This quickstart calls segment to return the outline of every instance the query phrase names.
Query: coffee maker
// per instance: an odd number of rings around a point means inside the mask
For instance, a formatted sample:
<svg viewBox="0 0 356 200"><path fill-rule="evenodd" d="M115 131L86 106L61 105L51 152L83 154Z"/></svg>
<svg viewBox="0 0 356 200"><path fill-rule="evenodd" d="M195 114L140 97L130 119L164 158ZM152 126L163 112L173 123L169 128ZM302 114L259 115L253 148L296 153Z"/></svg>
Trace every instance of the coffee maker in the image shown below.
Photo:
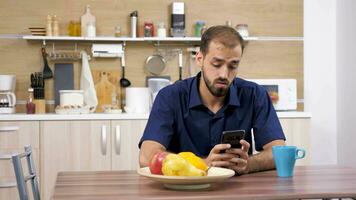
<svg viewBox="0 0 356 200"><path fill-rule="evenodd" d="M16 76L14 75L0 75L0 114L11 114L16 112L16 97L14 91L15 93L16 80Z"/></svg>

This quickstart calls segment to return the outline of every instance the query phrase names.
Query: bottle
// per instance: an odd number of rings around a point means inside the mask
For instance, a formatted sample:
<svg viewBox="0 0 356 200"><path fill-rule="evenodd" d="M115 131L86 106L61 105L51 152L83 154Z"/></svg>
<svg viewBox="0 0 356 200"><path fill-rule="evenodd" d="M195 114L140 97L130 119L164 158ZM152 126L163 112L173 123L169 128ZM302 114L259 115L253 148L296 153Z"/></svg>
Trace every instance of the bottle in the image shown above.
<svg viewBox="0 0 356 200"><path fill-rule="evenodd" d="M195 25L195 35L194 33L195 37L201 37L202 33L202 29L204 25L205 27L205 22L203 21L197 21Z"/></svg>
<svg viewBox="0 0 356 200"><path fill-rule="evenodd" d="M166 37L166 30L165 26L163 22L161 22L158 24L157 33L157 37Z"/></svg>
<svg viewBox="0 0 356 200"><path fill-rule="evenodd" d="M113 90L112 94L111 95L111 105L113 106L117 106L118 102L117 101L117 95L115 91Z"/></svg>
<svg viewBox="0 0 356 200"><path fill-rule="evenodd" d="M46 31L46 36L52 36L52 19L51 15L49 15L47 16Z"/></svg>
<svg viewBox="0 0 356 200"><path fill-rule="evenodd" d="M56 15L54 15L52 21L53 22L52 25L53 25L52 28L52 35L55 36L59 36L59 23L57 18Z"/></svg>
<svg viewBox="0 0 356 200"><path fill-rule="evenodd" d="M95 16L91 14L90 7L89 5L86 6L86 10L84 14L84 15L81 16L81 36L86 37L88 37L87 32L87 30L88 24L92 24L95 28L95 24L96 20ZM93 29L91 26L92 29L91 32Z"/></svg>
<svg viewBox="0 0 356 200"><path fill-rule="evenodd" d="M115 37L121 37L121 27L120 26L116 26L115 29Z"/></svg>
<svg viewBox="0 0 356 200"><path fill-rule="evenodd" d="M36 107L34 103L33 102L33 96L34 98L33 94L34 90L33 88L30 88L28 89L29 95L26 105L26 113L29 114L34 114L36 110Z"/></svg>
<svg viewBox="0 0 356 200"><path fill-rule="evenodd" d="M75 36L76 35L75 32L75 25L73 21L71 20L68 25L67 29L69 37L70 36Z"/></svg>
<svg viewBox="0 0 356 200"><path fill-rule="evenodd" d="M138 11L132 11L134 12L130 13L131 25L131 36L132 38L136 38L137 36L137 32L138 16Z"/></svg>
<svg viewBox="0 0 356 200"><path fill-rule="evenodd" d="M144 22L144 37L153 37L154 35L154 27L153 22Z"/></svg>
<svg viewBox="0 0 356 200"><path fill-rule="evenodd" d="M89 22L87 25L87 32L86 36L89 37L96 37L96 28L94 23L93 22Z"/></svg>

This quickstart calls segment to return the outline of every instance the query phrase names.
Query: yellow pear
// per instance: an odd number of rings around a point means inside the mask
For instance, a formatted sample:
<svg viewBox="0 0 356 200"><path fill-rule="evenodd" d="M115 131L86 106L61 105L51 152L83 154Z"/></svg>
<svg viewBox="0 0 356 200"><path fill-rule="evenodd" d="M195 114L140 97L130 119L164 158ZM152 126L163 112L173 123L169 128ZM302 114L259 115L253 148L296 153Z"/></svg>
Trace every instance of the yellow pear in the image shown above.
<svg viewBox="0 0 356 200"><path fill-rule="evenodd" d="M163 175L172 176L206 176L206 172L197 168L193 165L180 156L176 154L170 154L168 155L167 155L163 162L162 167L162 171Z"/></svg>

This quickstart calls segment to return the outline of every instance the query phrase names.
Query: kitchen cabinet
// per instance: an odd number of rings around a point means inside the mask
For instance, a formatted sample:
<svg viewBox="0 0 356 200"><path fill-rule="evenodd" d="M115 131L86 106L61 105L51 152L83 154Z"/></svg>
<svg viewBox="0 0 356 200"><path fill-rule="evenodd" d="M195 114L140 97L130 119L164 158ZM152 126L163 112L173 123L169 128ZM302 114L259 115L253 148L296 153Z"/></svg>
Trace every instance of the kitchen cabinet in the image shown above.
<svg viewBox="0 0 356 200"><path fill-rule="evenodd" d="M58 171L82 171L105 170L136 170L138 166L138 158L139 150L137 144L143 132L147 120L87 120L83 121L45 121L41 122L41 162L42 174L41 185L42 197L49 200L56 178Z"/></svg>
<svg viewBox="0 0 356 200"><path fill-rule="evenodd" d="M112 123L112 170L136 170L139 166L139 160L138 162L139 155L139 151L138 144L140 140L147 122L147 120L113 120Z"/></svg>
<svg viewBox="0 0 356 200"><path fill-rule="evenodd" d="M36 171L38 175L40 174L39 159L39 121L2 121L0 124L0 190L0 199L9 199L14 200L19 199L18 193L16 185L16 180L12 163L11 158L11 154L16 153L24 152L24 146L30 144L32 147L36 168ZM24 172L27 173L27 163L24 158L22 161Z"/></svg>
<svg viewBox="0 0 356 200"><path fill-rule="evenodd" d="M287 145L291 145L296 146L299 148L302 148L306 150L306 154L305 158L297 160L295 165L309 165L311 160L311 154L312 154L310 146L310 118L283 118L285 119L280 119L281 124L286 137L286 141Z"/></svg>
<svg viewBox="0 0 356 200"><path fill-rule="evenodd" d="M111 152L109 148L111 143L110 130L110 120L89 120L87 121L44 121L40 123L41 159L41 192L43 199L49 199L53 191L53 187L55 183L57 174L60 171L80 171L103 170L111 170Z"/></svg>

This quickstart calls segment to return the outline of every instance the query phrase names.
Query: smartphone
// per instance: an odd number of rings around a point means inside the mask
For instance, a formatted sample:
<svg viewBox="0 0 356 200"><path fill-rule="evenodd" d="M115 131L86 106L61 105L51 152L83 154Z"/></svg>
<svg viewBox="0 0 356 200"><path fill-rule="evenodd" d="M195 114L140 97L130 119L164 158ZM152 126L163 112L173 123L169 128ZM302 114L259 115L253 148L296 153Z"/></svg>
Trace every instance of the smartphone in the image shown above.
<svg viewBox="0 0 356 200"><path fill-rule="evenodd" d="M224 144L231 144L231 148L241 148L240 140L244 139L245 135L245 130L231 130L227 131L223 131L221 138L221 143Z"/></svg>

